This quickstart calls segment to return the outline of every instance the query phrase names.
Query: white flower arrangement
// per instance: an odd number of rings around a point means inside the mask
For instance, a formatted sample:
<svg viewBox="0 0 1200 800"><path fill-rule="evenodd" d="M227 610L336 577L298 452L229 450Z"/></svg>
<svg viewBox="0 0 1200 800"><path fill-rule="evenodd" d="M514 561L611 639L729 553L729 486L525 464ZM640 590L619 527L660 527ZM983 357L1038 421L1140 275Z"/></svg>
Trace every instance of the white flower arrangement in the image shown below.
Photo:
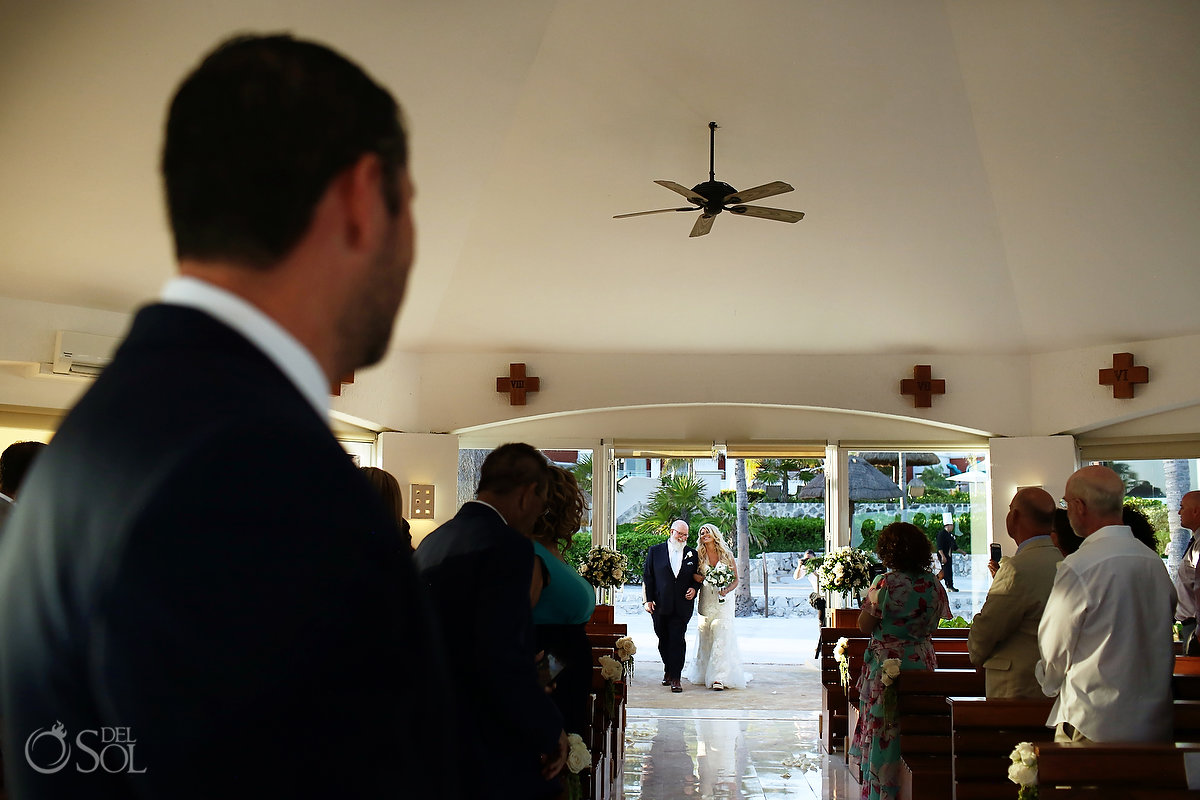
<svg viewBox="0 0 1200 800"><path fill-rule="evenodd" d="M578 774L582 771L591 767L592 763L591 754L583 740L579 734L571 733L568 737L568 747L567 766L570 772Z"/></svg>
<svg viewBox="0 0 1200 800"><path fill-rule="evenodd" d="M882 664L882 684L885 686L890 686L901 671L900 659L896 658L890 658L884 660Z"/></svg>
<svg viewBox="0 0 1200 800"><path fill-rule="evenodd" d="M1010 755L1011 763L1008 770L1008 776L1011 781L1019 785L1018 800L1038 800L1038 787L1037 754L1031 742L1021 742L1016 745Z"/></svg>
<svg viewBox="0 0 1200 800"><path fill-rule="evenodd" d="M566 778L568 800L579 800L582 796L582 784L579 773L586 769L590 769L592 765L592 756L582 738L579 734L571 733L568 737L567 773Z"/></svg>
<svg viewBox="0 0 1200 800"><path fill-rule="evenodd" d="M578 573L593 586L599 588L615 587L624 585L625 570L629 567L627 557L621 553L602 546L598 546L591 549L578 565Z"/></svg>
<svg viewBox="0 0 1200 800"><path fill-rule="evenodd" d="M827 555L817 569L818 580L824 590L841 594L852 593L870 585L870 568L874 562L869 554L865 551L853 548L843 548Z"/></svg>
<svg viewBox="0 0 1200 800"><path fill-rule="evenodd" d="M615 647L618 659L623 662L630 660L637 651L636 645L630 636L625 636L617 639L615 643Z"/></svg>
<svg viewBox="0 0 1200 800"><path fill-rule="evenodd" d="M725 603L725 596L719 592L734 583L735 576L733 571L726 563L720 562L706 571L704 582L714 587L718 592L718 602Z"/></svg>
<svg viewBox="0 0 1200 800"><path fill-rule="evenodd" d="M848 657L846 652L849 642L848 637L840 637L835 645L834 656L838 664L840 680L843 690L849 691L849 682L850 682Z"/></svg>
<svg viewBox="0 0 1200 800"><path fill-rule="evenodd" d="M601 676L607 681L614 682L620 679L623 674L623 664L615 658L605 655L599 657L598 661L601 669Z"/></svg>
<svg viewBox="0 0 1200 800"><path fill-rule="evenodd" d="M624 636L617 639L615 643L615 648L618 659L624 667L626 683L631 683L633 679L634 655L638 652L635 644L630 636Z"/></svg>

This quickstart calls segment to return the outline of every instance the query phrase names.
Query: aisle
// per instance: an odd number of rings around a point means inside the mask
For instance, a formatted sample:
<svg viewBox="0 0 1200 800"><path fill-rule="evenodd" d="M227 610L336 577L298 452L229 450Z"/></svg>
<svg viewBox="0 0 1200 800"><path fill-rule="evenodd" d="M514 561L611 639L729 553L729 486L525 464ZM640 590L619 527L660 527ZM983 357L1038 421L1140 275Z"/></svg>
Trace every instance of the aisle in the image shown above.
<svg viewBox="0 0 1200 800"><path fill-rule="evenodd" d="M626 800L680 800L684 798L738 798L744 800L760 800L849 798L858 791L839 756L826 757L819 752L817 712L811 711L781 719L778 712L764 711L629 709L626 741L624 791Z"/></svg>

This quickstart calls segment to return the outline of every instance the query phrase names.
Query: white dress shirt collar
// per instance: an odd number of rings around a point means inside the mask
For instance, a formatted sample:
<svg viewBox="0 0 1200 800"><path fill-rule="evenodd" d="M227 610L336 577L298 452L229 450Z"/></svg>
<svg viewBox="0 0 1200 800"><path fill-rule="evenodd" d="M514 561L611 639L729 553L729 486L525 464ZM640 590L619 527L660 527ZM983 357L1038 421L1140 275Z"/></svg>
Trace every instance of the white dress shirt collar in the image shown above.
<svg viewBox="0 0 1200 800"><path fill-rule="evenodd" d="M506 525L508 524L504 516L500 511L490 504L484 501L477 499L472 499L465 501L468 503L476 503L484 506L495 512Z"/></svg>
<svg viewBox="0 0 1200 800"><path fill-rule="evenodd" d="M671 568L677 578L681 569L686 543L679 543L672 538L668 540L668 551Z"/></svg>
<svg viewBox="0 0 1200 800"><path fill-rule="evenodd" d="M203 311L242 335L256 346L286 375L322 418L329 418L328 382L315 358L299 341L275 321L244 299L226 290L194 277L180 276L170 280L162 290L161 301L167 304L187 307Z"/></svg>

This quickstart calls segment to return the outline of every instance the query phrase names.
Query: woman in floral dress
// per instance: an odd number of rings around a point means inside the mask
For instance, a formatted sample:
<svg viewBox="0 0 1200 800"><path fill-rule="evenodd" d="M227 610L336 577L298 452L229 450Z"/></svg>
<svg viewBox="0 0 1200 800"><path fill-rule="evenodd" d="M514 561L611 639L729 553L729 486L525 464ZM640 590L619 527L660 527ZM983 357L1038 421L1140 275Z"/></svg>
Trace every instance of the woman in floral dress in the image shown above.
<svg viewBox="0 0 1200 800"><path fill-rule="evenodd" d="M852 770L859 775L863 800L895 800L899 789L899 727L894 718L894 709L885 709L884 660L898 658L901 670L929 670L937 667L931 639L940 619L951 617L947 596L941 584L930 570L931 546L924 533L913 524L898 522L886 526L879 536L876 552L889 571L875 579L863 604L858 623L860 630L871 635L864 657L862 672L857 685L860 697L860 712L849 753Z"/></svg>

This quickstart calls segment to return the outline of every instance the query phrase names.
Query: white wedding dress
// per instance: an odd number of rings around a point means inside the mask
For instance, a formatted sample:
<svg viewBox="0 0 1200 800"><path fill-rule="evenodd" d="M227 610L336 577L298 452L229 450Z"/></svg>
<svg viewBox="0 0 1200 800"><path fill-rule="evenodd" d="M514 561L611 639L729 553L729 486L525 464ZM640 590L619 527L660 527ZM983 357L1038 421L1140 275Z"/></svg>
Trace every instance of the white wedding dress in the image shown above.
<svg viewBox="0 0 1200 800"><path fill-rule="evenodd" d="M698 642L684 676L689 682L711 688L715 682L719 682L726 688L745 688L751 676L744 671L734 627L735 621L734 613L735 601L730 594L724 603L719 602L719 592L710 584L704 582L700 588L698 611L700 615ZM701 558L700 573L705 574L709 568L707 562Z"/></svg>

